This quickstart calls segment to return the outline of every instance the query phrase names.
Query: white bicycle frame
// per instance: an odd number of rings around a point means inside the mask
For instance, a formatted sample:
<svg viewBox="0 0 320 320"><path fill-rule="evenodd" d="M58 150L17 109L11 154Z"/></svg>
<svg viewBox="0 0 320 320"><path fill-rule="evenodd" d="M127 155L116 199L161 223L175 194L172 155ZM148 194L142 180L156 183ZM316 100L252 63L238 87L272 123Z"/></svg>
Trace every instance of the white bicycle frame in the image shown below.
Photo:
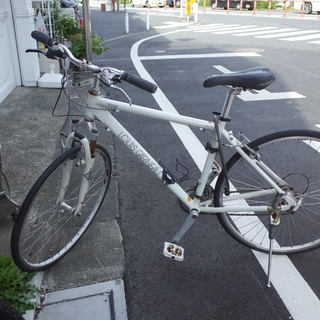
<svg viewBox="0 0 320 320"><path fill-rule="evenodd" d="M117 101L96 95L88 94L88 106L85 112L85 119L96 119L102 123L139 159L161 180L163 179L163 169L159 164L119 122L115 118L112 113L116 111L123 111L157 119L181 124L193 127L212 131L214 135L212 142L212 147L218 147L218 143L216 137L215 123L208 121L176 114L166 112L128 103ZM233 193L224 199L231 203L235 200L257 197L266 194L282 194L283 192L278 183L283 183L282 179L266 166L258 159L249 156L242 148L245 145L233 136L232 132L225 129L225 122L219 120L219 131L221 135L252 167L270 186L267 190L263 190L247 193L244 196L237 193ZM167 186L190 210L194 219L200 212L207 213L236 212L264 212L268 211L268 206L249 206L245 201L241 201L222 207L214 207L212 203L202 202L196 197L193 199L182 189L178 183L167 184ZM89 141L85 138L81 140L85 153L85 162L78 203L73 213L80 214L81 208L84 204L89 185L88 181L94 161L90 154ZM209 151L201 175L196 192L197 195L202 195L205 187L217 153ZM63 196L65 188L68 184L70 175L70 170L66 167L64 172L60 195L57 201L61 201L63 206ZM66 147L70 148L75 137L73 132L67 137ZM283 210L289 209L289 204L283 206ZM295 205L290 202L290 206ZM234 95L238 93L230 93Z"/></svg>

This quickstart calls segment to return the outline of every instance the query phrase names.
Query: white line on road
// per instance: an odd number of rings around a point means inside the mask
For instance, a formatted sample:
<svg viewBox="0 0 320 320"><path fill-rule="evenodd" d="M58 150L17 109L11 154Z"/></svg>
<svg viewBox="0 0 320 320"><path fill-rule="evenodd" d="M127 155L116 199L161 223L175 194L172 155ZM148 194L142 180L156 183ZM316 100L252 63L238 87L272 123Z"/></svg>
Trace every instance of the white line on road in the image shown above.
<svg viewBox="0 0 320 320"><path fill-rule="evenodd" d="M259 36L256 36L256 38L265 38L263 39L272 38L282 37L284 36L289 37L297 35L312 33L317 33L320 31L318 30L304 30L306 31L301 31L287 32L283 32L275 34ZM281 31L283 31L282 29Z"/></svg>
<svg viewBox="0 0 320 320"><path fill-rule="evenodd" d="M256 30L258 29L258 26L252 25L245 25L247 26L234 27L226 30L222 30L210 32L213 34L225 34L240 33L240 32Z"/></svg>
<svg viewBox="0 0 320 320"><path fill-rule="evenodd" d="M247 36L251 36L263 34L273 33L277 30L274 29L279 29L276 27L263 27L261 28L252 30L249 32L245 32L237 34L234 35L237 36L242 37Z"/></svg>
<svg viewBox="0 0 320 320"><path fill-rule="evenodd" d="M315 34L300 36L299 37L287 38L280 39L278 40L287 41L295 41L308 40L320 38L320 33L316 34Z"/></svg>
<svg viewBox="0 0 320 320"><path fill-rule="evenodd" d="M234 27L238 27L241 25L237 24L231 24L227 25L224 25L212 27L204 28L200 29L202 30L196 29L198 30L191 30L197 33L205 33L215 30L227 30Z"/></svg>
<svg viewBox="0 0 320 320"><path fill-rule="evenodd" d="M274 256L273 271L272 269L273 285L279 294L284 303L295 320L318 320L320 312L320 301L289 259L285 256ZM206 152L200 142L188 126L171 123L174 129L190 154L201 171L206 157ZM167 35L173 33L173 32L158 35L140 40L133 45L131 49L131 58L134 65L141 77L154 83L156 83L144 67L138 55L138 47L144 42L154 38ZM162 110L169 112L177 113L177 111L158 86L158 90L153 96ZM265 271L267 267L267 254L253 252Z"/></svg>
<svg viewBox="0 0 320 320"><path fill-rule="evenodd" d="M222 53L202 54L195 54L175 55L165 55L145 56L139 56L140 60L156 60L175 59L197 59L201 58L201 59L206 58L210 58L231 57L253 57L260 56L260 55L254 52L232 52L230 53Z"/></svg>

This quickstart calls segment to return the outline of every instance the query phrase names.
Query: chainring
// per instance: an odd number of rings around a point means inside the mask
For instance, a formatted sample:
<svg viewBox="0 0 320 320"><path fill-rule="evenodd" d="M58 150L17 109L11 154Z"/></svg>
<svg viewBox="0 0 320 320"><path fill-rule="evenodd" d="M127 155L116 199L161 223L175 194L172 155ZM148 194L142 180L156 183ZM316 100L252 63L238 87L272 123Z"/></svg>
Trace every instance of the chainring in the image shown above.
<svg viewBox="0 0 320 320"><path fill-rule="evenodd" d="M200 198L200 200L201 202L211 200L213 199L214 191L214 190L211 186L207 185L204 190L203 194ZM196 184L195 186L186 188L184 191L186 192L191 199L195 199L194 198L196 192L197 186ZM179 206L184 212L189 213L190 213L190 209L179 199L177 199L178 201Z"/></svg>

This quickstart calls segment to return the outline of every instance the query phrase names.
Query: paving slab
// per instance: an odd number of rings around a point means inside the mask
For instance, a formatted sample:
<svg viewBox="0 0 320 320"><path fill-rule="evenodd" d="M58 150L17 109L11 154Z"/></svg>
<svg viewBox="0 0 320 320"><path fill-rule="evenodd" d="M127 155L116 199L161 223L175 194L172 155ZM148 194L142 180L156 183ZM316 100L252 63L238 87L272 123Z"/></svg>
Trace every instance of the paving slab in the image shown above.
<svg viewBox="0 0 320 320"><path fill-rule="evenodd" d="M86 320L90 319L109 320L127 320L126 303L124 297L124 287L122 279L118 279L112 281L104 282L81 287L46 293L42 303L42 308L37 318L39 320L54 320L58 319L71 320Z"/></svg>

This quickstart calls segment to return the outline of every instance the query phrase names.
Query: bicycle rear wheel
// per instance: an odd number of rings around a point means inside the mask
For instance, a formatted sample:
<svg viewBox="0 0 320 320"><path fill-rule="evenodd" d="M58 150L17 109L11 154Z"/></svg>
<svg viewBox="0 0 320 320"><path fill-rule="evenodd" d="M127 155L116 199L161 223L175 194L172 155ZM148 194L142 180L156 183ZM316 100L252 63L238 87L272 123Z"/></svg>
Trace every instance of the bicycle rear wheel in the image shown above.
<svg viewBox="0 0 320 320"><path fill-rule="evenodd" d="M98 211L104 199L109 186L111 175L111 160L108 151L97 143L96 150L95 162L89 178L89 189L87 194L85 203L82 208L80 216L75 216L71 210L66 209L66 205L74 208L78 200L80 186L83 173L83 166L79 164L79 159L82 159L83 152L80 146L75 146L59 156L44 172L36 182L28 194L21 207L13 228L11 240L12 256L17 266L24 271L36 271L41 270L53 264L63 257L76 243L87 230ZM60 189L62 170L63 167L71 163L72 167L70 181L64 196L64 206L57 204L58 194Z"/></svg>
<svg viewBox="0 0 320 320"><path fill-rule="evenodd" d="M296 212L285 212L281 214L280 224L276 228L276 240L273 251L276 254L288 254L305 252L320 247L320 132L308 130L293 130L271 134L260 138L248 144L249 147L257 151L261 157L261 161L271 169L288 184L287 189L302 200ZM238 213L218 213L218 219L224 228L235 240L252 249L263 252L268 252L269 248L268 230L270 219L267 212L255 214L251 211ZM271 188L266 183L239 154L235 154L226 165L232 193L236 193L245 196L246 193ZM218 179L215 190L214 200L217 207L232 205L224 193L225 185L224 172L222 172ZM271 194L239 201L245 201L250 205L270 205L276 194Z"/></svg>

